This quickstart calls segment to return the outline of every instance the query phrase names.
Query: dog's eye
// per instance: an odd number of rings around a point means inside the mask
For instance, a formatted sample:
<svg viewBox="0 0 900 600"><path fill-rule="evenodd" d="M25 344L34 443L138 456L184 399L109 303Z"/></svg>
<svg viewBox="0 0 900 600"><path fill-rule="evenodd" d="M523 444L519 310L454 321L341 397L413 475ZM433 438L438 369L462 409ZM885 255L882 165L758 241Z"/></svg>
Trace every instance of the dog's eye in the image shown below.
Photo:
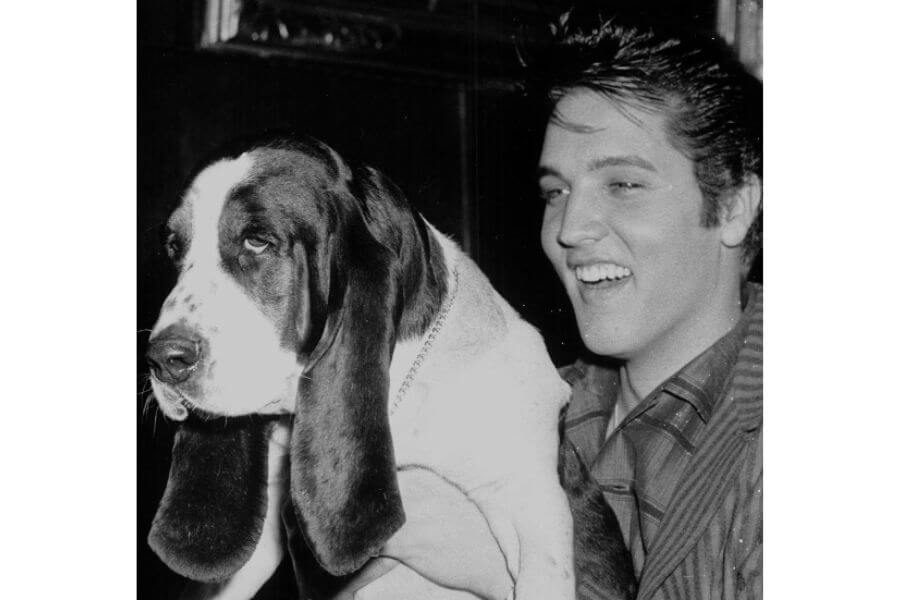
<svg viewBox="0 0 900 600"><path fill-rule="evenodd" d="M262 253L271 245L266 241L259 238L248 237L244 239L243 244L244 248L250 252L257 255Z"/></svg>

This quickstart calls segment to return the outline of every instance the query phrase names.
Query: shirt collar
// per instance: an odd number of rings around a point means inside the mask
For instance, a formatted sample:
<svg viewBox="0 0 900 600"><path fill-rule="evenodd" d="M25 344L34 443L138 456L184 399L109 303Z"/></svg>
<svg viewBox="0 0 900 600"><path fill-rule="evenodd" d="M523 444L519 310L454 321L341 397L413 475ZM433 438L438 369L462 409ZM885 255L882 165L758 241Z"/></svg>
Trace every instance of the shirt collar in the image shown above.
<svg viewBox="0 0 900 600"><path fill-rule="evenodd" d="M691 404L704 422L708 421L715 405L729 382L733 368L738 361L741 349L744 345L748 336L748 328L762 310L761 301L762 290L760 284L748 283L743 291L746 302L741 318L734 328L688 364L661 386L663 390Z"/></svg>
<svg viewBox="0 0 900 600"><path fill-rule="evenodd" d="M756 343L756 333L750 331L751 325L762 320L762 285L748 282L743 290L745 305L741 318L734 328L652 392L625 420L627 422L654 404L660 393L664 391L690 404L704 422L708 421L716 403L724 391L731 377L731 373L741 354L742 348L750 342ZM574 365L562 370L562 375L573 387L573 406L570 406L569 418L577 418L589 410L602 412L604 425L608 421L615 401L619 383L618 368L605 364L597 364L580 359ZM761 333L757 342L761 344Z"/></svg>
<svg viewBox="0 0 900 600"><path fill-rule="evenodd" d="M730 372L736 361L740 347L741 333L736 327L701 354L694 359L680 371L661 386L662 390L692 405L704 422L708 421L716 401L726 385Z"/></svg>

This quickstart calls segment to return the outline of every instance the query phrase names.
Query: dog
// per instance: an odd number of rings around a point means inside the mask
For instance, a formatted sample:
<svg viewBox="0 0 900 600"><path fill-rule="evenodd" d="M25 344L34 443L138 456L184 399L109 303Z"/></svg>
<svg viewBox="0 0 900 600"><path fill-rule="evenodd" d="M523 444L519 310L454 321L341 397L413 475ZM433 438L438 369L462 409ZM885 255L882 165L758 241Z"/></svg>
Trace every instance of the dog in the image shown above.
<svg viewBox="0 0 900 600"><path fill-rule="evenodd" d="M165 301L151 334L147 354L154 398L166 417L187 425L176 437L170 480L150 535L150 544L170 567L189 578L208 582L198 596L250 599L277 568L287 546L296 562L297 537L327 574L346 577L345 598L443 598L482 597L519 600L574 599L572 515L557 475L559 414L571 392L553 367L540 335L504 301L469 257L411 208L398 188L374 168L349 163L321 141L302 138L255 143L207 163L197 172L167 223L166 251L178 270L178 281ZM426 580L417 573L434 564L438 552L447 570ZM300 535L293 539L284 532L291 519ZM243 526L229 512L250 512ZM185 497L199 493L216 509ZM232 538L217 530L244 527ZM232 424L211 432L223 417Z"/></svg>

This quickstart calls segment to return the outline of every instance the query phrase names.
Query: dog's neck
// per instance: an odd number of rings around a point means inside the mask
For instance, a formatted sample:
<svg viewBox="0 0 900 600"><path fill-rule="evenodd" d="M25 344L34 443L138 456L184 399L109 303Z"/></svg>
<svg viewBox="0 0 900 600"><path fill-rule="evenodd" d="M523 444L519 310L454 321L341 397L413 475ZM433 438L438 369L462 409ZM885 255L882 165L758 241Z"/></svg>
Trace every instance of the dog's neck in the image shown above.
<svg viewBox="0 0 900 600"><path fill-rule="evenodd" d="M426 338L430 333L438 337L444 333L435 327L435 321L451 308L448 304L457 284L455 278L457 255L460 251L453 242L426 223L426 229L430 251L427 276L422 279L427 282L419 292L417 300L426 305L418 307L408 314L404 311L404 317L408 317L410 322L415 322L412 317L416 312L421 313L417 317L421 320L413 330L407 330L405 336L398 336L390 366L390 383L389 406L396 408L406 390L400 391L404 386L415 383L417 365L427 358Z"/></svg>
<svg viewBox="0 0 900 600"><path fill-rule="evenodd" d="M440 234L419 215L415 215L416 231L414 247L406 249L412 253L412 257L404 266L403 283L406 296L396 337L398 343L421 338L432 325L446 299L449 286L450 269L448 265L448 258L439 239Z"/></svg>

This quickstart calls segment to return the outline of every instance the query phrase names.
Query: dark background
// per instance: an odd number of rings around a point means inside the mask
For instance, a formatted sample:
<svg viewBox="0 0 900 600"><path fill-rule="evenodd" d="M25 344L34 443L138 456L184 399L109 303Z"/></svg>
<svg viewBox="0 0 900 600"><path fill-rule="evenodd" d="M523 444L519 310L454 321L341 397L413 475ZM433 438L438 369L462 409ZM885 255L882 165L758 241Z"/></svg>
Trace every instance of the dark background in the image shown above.
<svg viewBox="0 0 900 600"><path fill-rule="evenodd" d="M142 359L149 329L174 280L162 250L161 227L192 167L220 144L240 136L271 130L295 129L325 140L344 156L376 166L396 182L428 220L461 243L515 308L544 334L552 357L560 365L573 359L580 346L564 292L540 250L539 235L542 205L537 199L533 175L544 128L531 105L511 85L518 75L515 51L505 32L522 30L561 10L568 2L458 0L454 2L394 1L382 3L378 19L405 24L403 44L392 53L371 56L321 49L268 52L258 47L206 48L199 45L204 3L181 0L145 0L138 2L138 220L137 343L138 403L138 596L145 599L171 597L184 582L169 571L146 546L146 536L167 477L173 429L151 405L145 407L146 369ZM655 13L712 31L715 25L715 0L647 0L641 4ZM292 590L289 573L282 572L257 597L290 597ZM369 2L319 2L364 20L370 11Z"/></svg>

